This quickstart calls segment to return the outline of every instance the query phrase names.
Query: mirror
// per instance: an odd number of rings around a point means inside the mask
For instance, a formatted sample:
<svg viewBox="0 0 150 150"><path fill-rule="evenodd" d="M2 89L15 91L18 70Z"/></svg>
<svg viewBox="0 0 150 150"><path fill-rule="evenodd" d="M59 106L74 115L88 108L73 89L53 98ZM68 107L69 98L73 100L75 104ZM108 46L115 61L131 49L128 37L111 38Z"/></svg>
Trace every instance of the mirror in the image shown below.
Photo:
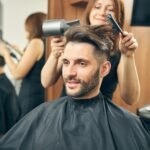
<svg viewBox="0 0 150 150"><path fill-rule="evenodd" d="M43 12L47 14L48 2L48 0L27 0L29 1L23 0L0 0L0 39L4 39L1 41L12 48L11 45L14 44L18 45L23 50L28 42L26 38L25 25L25 21L28 16L36 12ZM4 57L0 57L0 111L0 136L6 133L11 126L17 121L16 117L17 118L19 113L18 108L21 108L17 105L18 100L16 97L16 93L18 96L22 80L15 80L10 72L10 70L6 64L3 58ZM20 59L14 59L16 60L11 60L16 61ZM44 59L44 55L43 53L43 57ZM11 51L10 54L12 54Z"/></svg>
<svg viewBox="0 0 150 150"><path fill-rule="evenodd" d="M48 0L32 0L28 1L22 0L12 0L14 1L8 0L0 0L1 7L0 10L0 28L2 31L3 38L10 43L16 43L23 47L24 47L26 43L24 27L24 23L27 16L32 13L37 11L41 11L47 13L48 4Z"/></svg>

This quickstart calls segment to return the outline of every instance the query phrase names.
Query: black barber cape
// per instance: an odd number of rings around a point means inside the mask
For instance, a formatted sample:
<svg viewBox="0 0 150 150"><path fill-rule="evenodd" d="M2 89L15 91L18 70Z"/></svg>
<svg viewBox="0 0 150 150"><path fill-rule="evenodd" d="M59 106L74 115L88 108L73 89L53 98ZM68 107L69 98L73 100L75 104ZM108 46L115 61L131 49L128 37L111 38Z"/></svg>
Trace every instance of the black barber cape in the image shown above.
<svg viewBox="0 0 150 150"><path fill-rule="evenodd" d="M85 100L76 100L71 97L67 96L53 102L47 102L39 106L28 114L15 125L12 129L8 131L6 135L0 139L0 150L150 150L150 131L145 127L140 119L136 116L119 107L114 104L109 100L105 99L100 93L98 96L91 99Z"/></svg>

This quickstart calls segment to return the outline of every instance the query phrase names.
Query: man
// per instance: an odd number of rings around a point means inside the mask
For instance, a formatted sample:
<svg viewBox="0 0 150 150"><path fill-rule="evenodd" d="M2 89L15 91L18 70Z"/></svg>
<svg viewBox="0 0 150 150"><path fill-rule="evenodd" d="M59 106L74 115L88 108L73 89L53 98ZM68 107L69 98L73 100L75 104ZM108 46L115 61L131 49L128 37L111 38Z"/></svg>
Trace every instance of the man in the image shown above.
<svg viewBox="0 0 150 150"><path fill-rule="evenodd" d="M109 27L105 26L95 27L86 26L76 27L71 28L65 33L66 43L63 59L63 68L62 72L68 96L58 99L57 101L44 103L27 115L12 128L0 141L0 150L6 150L10 149L17 150L91 150L148 150L150 147L150 134L147 128L145 128L141 120L136 116L120 108L104 97L99 90L101 85L102 80L109 72L111 65L108 59L109 51L115 47L115 42L116 36Z"/></svg>

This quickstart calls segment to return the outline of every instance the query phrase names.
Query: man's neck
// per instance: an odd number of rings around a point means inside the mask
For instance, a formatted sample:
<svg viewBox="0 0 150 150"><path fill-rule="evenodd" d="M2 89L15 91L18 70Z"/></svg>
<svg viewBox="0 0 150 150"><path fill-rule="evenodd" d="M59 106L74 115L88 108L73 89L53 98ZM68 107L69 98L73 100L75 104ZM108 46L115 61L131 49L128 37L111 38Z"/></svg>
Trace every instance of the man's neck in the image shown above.
<svg viewBox="0 0 150 150"><path fill-rule="evenodd" d="M97 96L99 93L100 92L98 88L93 89L90 93L89 93L84 96L80 97L74 97L74 99L81 99L85 100L90 99Z"/></svg>

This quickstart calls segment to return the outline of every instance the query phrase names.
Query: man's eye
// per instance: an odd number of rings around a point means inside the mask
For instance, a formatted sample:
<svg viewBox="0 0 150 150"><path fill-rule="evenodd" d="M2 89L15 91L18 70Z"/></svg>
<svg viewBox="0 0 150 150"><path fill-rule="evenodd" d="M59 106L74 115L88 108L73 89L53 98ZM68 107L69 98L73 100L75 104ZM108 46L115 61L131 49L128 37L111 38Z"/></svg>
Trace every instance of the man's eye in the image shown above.
<svg viewBox="0 0 150 150"><path fill-rule="evenodd" d="M70 63L66 60L63 60L63 64L66 65Z"/></svg>
<svg viewBox="0 0 150 150"><path fill-rule="evenodd" d="M84 67L85 65L86 67L86 63L84 62L80 62L80 66Z"/></svg>

